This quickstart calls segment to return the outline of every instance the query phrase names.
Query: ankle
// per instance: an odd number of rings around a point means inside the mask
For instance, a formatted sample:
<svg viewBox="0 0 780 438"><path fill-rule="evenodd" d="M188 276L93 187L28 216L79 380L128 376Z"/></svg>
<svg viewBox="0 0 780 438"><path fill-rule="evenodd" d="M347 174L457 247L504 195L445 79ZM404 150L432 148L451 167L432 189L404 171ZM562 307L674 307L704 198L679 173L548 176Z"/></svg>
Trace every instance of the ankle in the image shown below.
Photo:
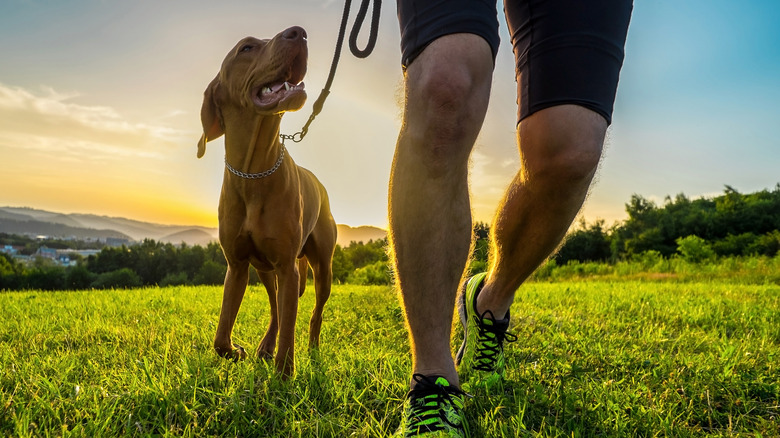
<svg viewBox="0 0 780 438"><path fill-rule="evenodd" d="M451 370L433 369L422 369L418 370L416 369L412 374L420 374L425 376L434 380L438 377L444 377L448 382L452 386L459 388L460 384L457 372L453 369ZM415 389L417 383L412 377L410 380L410 389Z"/></svg>
<svg viewBox="0 0 780 438"><path fill-rule="evenodd" d="M485 312L490 311L496 320L502 320L506 318L510 308L513 296L508 299L498 296L491 287L486 278L486 282L478 293L476 301L476 307L478 314L482 315Z"/></svg>

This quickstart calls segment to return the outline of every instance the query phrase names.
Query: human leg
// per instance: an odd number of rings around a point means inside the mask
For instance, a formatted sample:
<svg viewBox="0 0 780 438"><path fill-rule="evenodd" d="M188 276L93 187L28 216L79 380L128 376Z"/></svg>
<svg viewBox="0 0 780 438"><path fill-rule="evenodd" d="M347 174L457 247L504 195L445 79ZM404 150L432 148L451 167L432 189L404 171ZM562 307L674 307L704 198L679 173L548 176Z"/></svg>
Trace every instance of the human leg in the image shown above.
<svg viewBox="0 0 780 438"><path fill-rule="evenodd" d="M576 105L563 105L540 110L527 118L518 126L518 140L521 152L521 169L514 178L501 203L491 228L491 254L488 274L477 300L477 309L483 312L489 310L499 319L503 319L508 311L517 288L557 247L583 204L600 159L607 124L605 119L593 111Z"/></svg>
<svg viewBox="0 0 780 438"><path fill-rule="evenodd" d="M459 370L466 375L472 370L500 372L503 362L503 346L510 308L515 291L559 244L583 203L599 162L607 127L610 122L628 24L632 7L631 0L551 1L528 0L524 1L505 1L505 9L517 64L518 102L518 142L522 166L506 191L491 228L491 248L488 275L476 277L464 285L460 309L467 336L458 354Z"/></svg>
<svg viewBox="0 0 780 438"><path fill-rule="evenodd" d="M428 46L405 71L405 102L403 123L392 167L389 203L390 233L398 284L400 289L412 346L414 374L444 376L452 385L458 385L458 380L450 350L450 331L456 291L468 257L470 242L471 220L467 181L468 171L468 157L484 118L488 102L492 71L492 56L489 45L480 37L469 34L453 34L439 38Z"/></svg>

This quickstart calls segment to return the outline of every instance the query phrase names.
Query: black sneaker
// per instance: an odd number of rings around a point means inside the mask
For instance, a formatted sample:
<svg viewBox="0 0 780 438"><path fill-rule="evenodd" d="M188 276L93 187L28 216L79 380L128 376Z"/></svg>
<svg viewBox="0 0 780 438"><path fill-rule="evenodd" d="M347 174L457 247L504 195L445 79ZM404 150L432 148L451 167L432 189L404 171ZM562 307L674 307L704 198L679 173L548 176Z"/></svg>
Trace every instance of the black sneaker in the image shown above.
<svg viewBox="0 0 780 438"><path fill-rule="evenodd" d="M414 374L413 379L416 383L413 389L408 393L404 408L404 418L395 436L404 437L422 436L427 437L449 437L464 438L468 436L465 427L465 420L463 412L465 393L458 388L453 386L443 377Z"/></svg>

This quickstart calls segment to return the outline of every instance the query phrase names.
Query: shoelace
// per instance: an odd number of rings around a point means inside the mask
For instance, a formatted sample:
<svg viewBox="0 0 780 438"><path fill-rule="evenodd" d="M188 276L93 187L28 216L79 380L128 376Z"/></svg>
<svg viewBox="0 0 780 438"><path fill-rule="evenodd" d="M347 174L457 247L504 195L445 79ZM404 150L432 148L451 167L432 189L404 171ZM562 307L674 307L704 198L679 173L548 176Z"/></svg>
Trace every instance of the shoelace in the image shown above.
<svg viewBox="0 0 780 438"><path fill-rule="evenodd" d="M477 322L478 333L475 360L476 364L472 369L491 372L495 370L495 363L499 355L503 350L503 346L504 342L511 343L517 341L517 337L496 326L496 320L493 313L488 309L480 316L474 316ZM484 324L483 319L489 319L493 325Z"/></svg>
<svg viewBox="0 0 780 438"><path fill-rule="evenodd" d="M419 431L430 432L447 430L447 426L457 428L463 427L460 423L454 423L448 419L445 410L445 405L452 406L456 403L451 396L464 396L468 394L453 386L446 387L436 383L433 379L421 374L413 374L413 380L418 383L415 388L409 392L408 397L410 401L410 409L407 419L409 430L407 437L415 436Z"/></svg>

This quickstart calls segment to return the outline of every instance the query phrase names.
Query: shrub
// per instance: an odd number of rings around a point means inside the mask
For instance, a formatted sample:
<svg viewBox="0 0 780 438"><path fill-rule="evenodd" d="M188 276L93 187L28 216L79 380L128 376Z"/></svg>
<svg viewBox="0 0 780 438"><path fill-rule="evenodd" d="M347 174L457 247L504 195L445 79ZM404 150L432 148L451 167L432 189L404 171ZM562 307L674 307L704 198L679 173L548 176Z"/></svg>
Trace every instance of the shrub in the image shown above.
<svg viewBox="0 0 780 438"><path fill-rule="evenodd" d="M392 279L391 270L387 262L379 261L355 270L348 278L348 283L360 285L388 285L392 284Z"/></svg>
<svg viewBox="0 0 780 438"><path fill-rule="evenodd" d="M631 260L640 264L642 270L650 270L662 264L665 260L663 256L659 251L653 250L648 250L638 254L631 256Z"/></svg>
<svg viewBox="0 0 780 438"><path fill-rule="evenodd" d="M65 288L71 290L79 290L88 289L96 278L96 275L91 272L84 266L77 266L69 269L65 277Z"/></svg>
<svg viewBox="0 0 780 438"><path fill-rule="evenodd" d="M183 272L171 273L168 274L160 281L159 286L163 287L168 286L175 286L186 285L188 281L187 273L182 271Z"/></svg>
<svg viewBox="0 0 780 438"><path fill-rule="evenodd" d="M26 289L49 290L49 291L60 290L62 289L65 282L65 269L60 267L43 267L30 270L25 277L24 281Z"/></svg>
<svg viewBox="0 0 780 438"><path fill-rule="evenodd" d="M699 237L694 235L690 235L683 238L678 238L676 242L678 246L677 251L685 261L696 264L711 260L715 257L715 253L707 242Z"/></svg>
<svg viewBox="0 0 780 438"><path fill-rule="evenodd" d="M140 287L142 284L140 277L132 270L128 268L122 268L117 270L101 274L100 274L92 284L92 287L97 289L122 288L127 288Z"/></svg>
<svg viewBox="0 0 780 438"><path fill-rule="evenodd" d="M223 283L226 275L227 268L226 266L211 260L208 260L199 268L192 282L196 285L219 285Z"/></svg>

